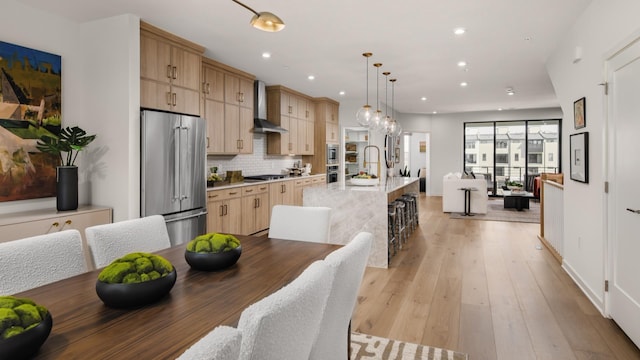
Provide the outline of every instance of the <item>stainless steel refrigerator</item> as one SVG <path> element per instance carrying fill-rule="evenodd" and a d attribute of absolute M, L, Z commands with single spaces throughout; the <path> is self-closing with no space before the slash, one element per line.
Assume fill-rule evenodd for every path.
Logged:
<path fill-rule="evenodd" d="M 206 162 L 205 145 L 206 128 L 204 119 L 186 115 L 149 110 L 141 110 L 141 217 L 159 214 L 164 216 L 172 245 L 182 244 L 206 232 L 206 185 L 205 166 Z"/>

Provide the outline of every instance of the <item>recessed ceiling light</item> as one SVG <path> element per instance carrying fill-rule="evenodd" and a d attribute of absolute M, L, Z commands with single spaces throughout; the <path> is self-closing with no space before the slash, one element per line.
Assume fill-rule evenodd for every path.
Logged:
<path fill-rule="evenodd" d="M 427 97 L 421 97 L 422 102 L 423 101 L 426 101 L 427 99 Z"/>
<path fill-rule="evenodd" d="M 266 59 L 270 58 L 271 57 L 271 53 L 267 52 L 263 52 L 265 53 L 262 53 L 262 57 Z"/>
<path fill-rule="evenodd" d="M 516 93 L 515 92 L 512 88 L 507 88 L 506 91 L 507 95 L 512 96 Z"/>
<path fill-rule="evenodd" d="M 466 67 L 467 65 L 466 61 L 459 61 L 457 64 L 458 67 Z"/>
<path fill-rule="evenodd" d="M 455 28 L 453 31 L 455 35 L 461 35 L 465 34 L 466 30 L 465 28 L 459 27 L 460 28 Z"/>
<path fill-rule="evenodd" d="M 497 108 L 498 111 L 502 111 L 504 109 L 500 107 L 501 108 Z"/>
<path fill-rule="evenodd" d="M 466 82 L 461 82 L 460 85 L 462 87 L 467 87 L 468 85 L 468 83 Z"/>
<path fill-rule="evenodd" d="M 437 111 L 433 111 L 432 114 L 437 114 L 438 112 Z"/>
<path fill-rule="evenodd" d="M 314 80 L 315 78 L 315 76 L 313 75 L 309 75 L 308 78 L 310 80 Z"/>
<path fill-rule="evenodd" d="M 346 94 L 345 91 L 341 91 L 340 90 L 339 95 L 344 96 Z"/>

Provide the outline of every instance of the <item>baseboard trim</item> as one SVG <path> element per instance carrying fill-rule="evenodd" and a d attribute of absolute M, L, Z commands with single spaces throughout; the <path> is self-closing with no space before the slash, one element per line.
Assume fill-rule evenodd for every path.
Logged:
<path fill-rule="evenodd" d="M 569 263 L 565 260 L 562 261 L 562 267 L 565 271 L 572 279 L 590 301 L 598 310 L 602 315 L 604 317 L 608 317 L 605 315 L 603 298 L 600 296 L 584 282 L 580 276 Z"/>

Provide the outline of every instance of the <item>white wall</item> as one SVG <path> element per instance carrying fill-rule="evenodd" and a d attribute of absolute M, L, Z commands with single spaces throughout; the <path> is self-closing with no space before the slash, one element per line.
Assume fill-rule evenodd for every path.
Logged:
<path fill-rule="evenodd" d="M 640 12 L 640 3 L 636 0 L 593 0 L 591 4 L 578 19 L 570 31 L 561 41 L 559 45 L 547 62 L 547 68 L 563 111 L 568 115 L 563 128 L 562 139 L 568 139 L 571 134 L 584 131 L 590 132 L 589 167 L 589 185 L 573 181 L 565 175 L 564 198 L 564 267 L 574 278 L 594 303 L 602 312 L 604 299 L 606 230 L 605 196 L 603 192 L 603 183 L 606 179 L 606 152 L 604 138 L 606 123 L 605 99 L 602 87 L 597 84 L 605 81 L 604 63 L 605 57 L 609 52 L 620 47 L 625 40 L 640 28 L 637 17 Z M 577 132 L 572 126 L 573 101 L 586 96 L 586 127 Z M 563 141 L 563 164 L 569 164 L 569 141 Z M 582 60 L 573 64 L 576 46 L 582 47 Z"/>
<path fill-rule="evenodd" d="M 139 216 L 139 21 L 135 16 L 125 15 L 81 24 L 25 6 L 13 0 L 6 0 L 0 13 L 0 31 L 4 41 L 62 56 L 62 126 L 78 125 L 87 131 L 98 135 L 95 141 L 78 157 L 79 175 L 79 204 L 90 203 L 114 208 L 114 221 Z M 47 198 L 0 203 L 0 214 L 44 208 L 55 208 L 55 198 Z"/>

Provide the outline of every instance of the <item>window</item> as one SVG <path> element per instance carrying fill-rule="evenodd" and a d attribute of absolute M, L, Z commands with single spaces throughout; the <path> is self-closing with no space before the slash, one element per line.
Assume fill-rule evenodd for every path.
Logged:
<path fill-rule="evenodd" d="M 504 167 L 496 167 L 496 176 L 504 176 Z"/>
<path fill-rule="evenodd" d="M 553 161 L 554 158 L 553 153 L 549 153 L 548 156 L 548 161 Z"/>
<path fill-rule="evenodd" d="M 542 154 L 538 154 L 530 153 L 528 155 L 528 162 L 531 164 L 541 164 L 542 162 Z"/>
<path fill-rule="evenodd" d="M 465 161 L 466 163 L 475 164 L 476 162 L 476 154 L 465 154 Z"/>
<path fill-rule="evenodd" d="M 501 149 L 505 149 L 509 146 L 508 145 L 507 141 L 496 141 L 496 148 Z"/>
<path fill-rule="evenodd" d="M 487 155 L 488 154 L 484 153 L 482 155 L 482 161 L 487 161 Z"/>
<path fill-rule="evenodd" d="M 465 148 L 468 149 L 475 149 L 476 147 L 476 142 L 472 142 L 468 141 L 465 144 Z"/>
<path fill-rule="evenodd" d="M 508 163 L 508 154 L 496 154 L 496 163 Z"/>
<path fill-rule="evenodd" d="M 516 153 L 514 155 L 514 161 L 519 161 L 519 155 L 520 154 Z"/>

